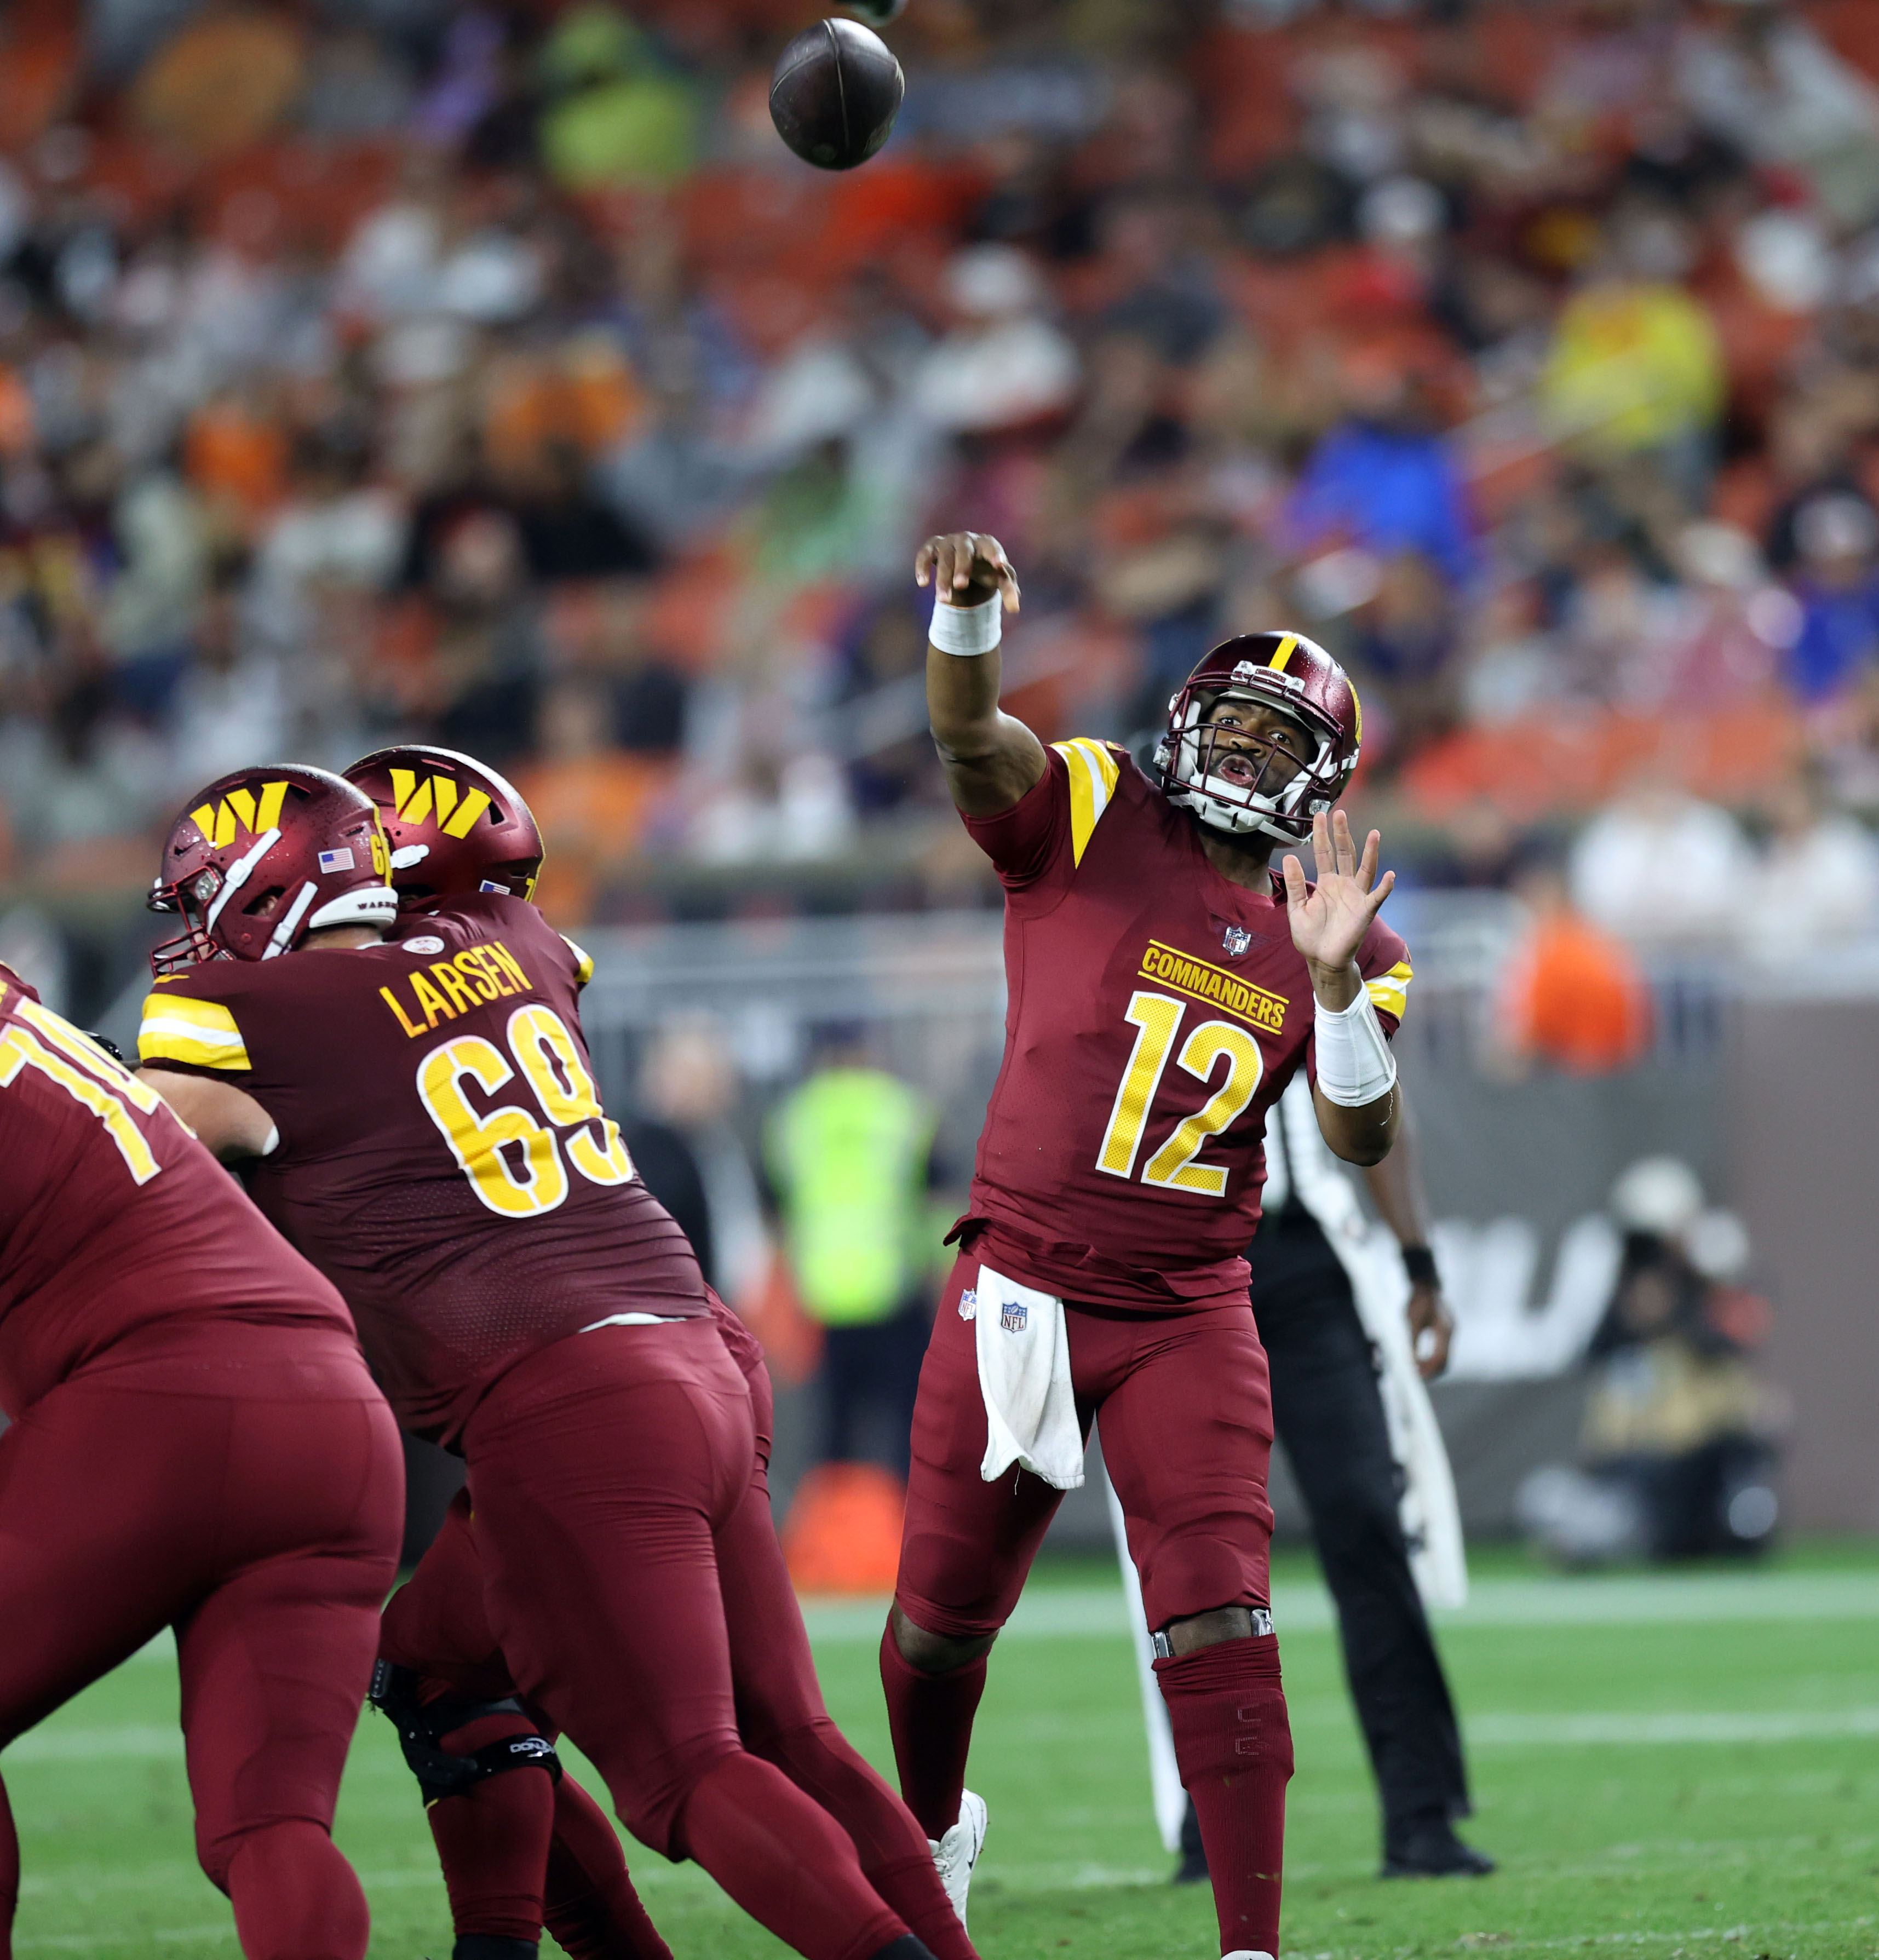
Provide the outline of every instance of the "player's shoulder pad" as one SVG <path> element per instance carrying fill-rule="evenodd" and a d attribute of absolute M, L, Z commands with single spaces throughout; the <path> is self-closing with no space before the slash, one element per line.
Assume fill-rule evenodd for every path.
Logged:
<path fill-rule="evenodd" d="M 253 976 L 266 970 L 258 963 L 213 960 L 158 980 L 144 1003 L 139 1034 L 139 1061 L 244 1072 L 253 1066 L 236 1013 Z"/>
<path fill-rule="evenodd" d="M 1079 864 L 1097 826 L 1113 799 L 1128 756 L 1119 746 L 1090 737 L 1076 737 L 1050 745 L 1066 766 L 1070 802 L 1073 863 Z"/>

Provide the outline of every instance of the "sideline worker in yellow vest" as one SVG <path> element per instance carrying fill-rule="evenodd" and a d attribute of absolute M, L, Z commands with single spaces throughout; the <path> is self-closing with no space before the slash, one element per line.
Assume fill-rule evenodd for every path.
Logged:
<path fill-rule="evenodd" d="M 906 1477 L 912 1408 L 930 1324 L 929 1287 L 935 1249 L 927 1194 L 937 1180 L 933 1157 L 938 1110 L 922 1093 L 870 1063 L 859 1035 L 849 1030 L 825 1047 L 813 1072 L 773 1110 L 765 1130 L 765 1166 L 794 1281 L 804 1311 L 824 1328 L 825 1460 L 882 1462 Z"/>

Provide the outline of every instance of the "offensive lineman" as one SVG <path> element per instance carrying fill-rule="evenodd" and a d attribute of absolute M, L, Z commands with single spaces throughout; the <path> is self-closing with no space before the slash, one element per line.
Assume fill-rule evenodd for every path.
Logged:
<path fill-rule="evenodd" d="M 158 1096 L 0 966 L 0 1401 L 12 1421 L 0 1442 L 0 1747 L 8 1745 L 164 1628 L 175 1628 L 198 1858 L 210 1880 L 229 1896 L 247 1960 L 363 1960 L 370 1921 L 356 1876 L 330 1836 L 341 1773 L 372 1663 L 381 1602 L 396 1573 L 404 1480 L 396 1427 L 336 1291 L 282 1240 Z M 11 1952 L 20 1850 L 0 1787 L 0 1960 Z"/>
<path fill-rule="evenodd" d="M 718 1542 L 739 1731 L 750 1752 L 776 1765 L 842 1825 L 855 1842 L 864 1874 L 943 1960 L 971 1960 L 972 1949 L 938 1883 L 925 1841 L 907 1810 L 829 1719 L 772 1519 L 767 1475 L 774 1398 L 760 1347 L 742 1322 L 706 1289 L 721 1336 L 749 1385 L 757 1448 L 747 1494 Z M 521 1874 L 547 1873 L 546 1926 L 574 1960 L 671 1960 L 633 1893 L 615 1833 L 572 1777 L 560 1775 L 549 1796 L 537 1777 L 487 1777 L 441 1795 L 432 1783 L 426 1808 L 448 1884 L 463 1960 L 510 1960 L 476 1939 L 518 1925 L 514 1892 Z M 407 931 L 419 933 L 424 916 L 492 891 L 529 899 L 542 865 L 543 845 L 530 811 L 513 785 L 472 757 L 433 745 L 409 744 L 374 752 L 345 772 L 378 807 Z M 489 1620 L 476 1523 L 461 1495 L 415 1576 L 387 1607 L 381 1656 L 407 1677 L 421 1705 L 424 1738 L 447 1756 L 483 1750 L 531 1730 Z"/>
<path fill-rule="evenodd" d="M 654 1849 L 700 1863 L 740 1905 L 809 1960 L 930 1960 L 930 1950 L 862 1876 L 855 1846 L 819 1806 L 738 1736 L 720 1545 L 747 1495 L 755 1449 L 750 1396 L 712 1321 L 709 1300 L 683 1236 L 640 1184 L 596 1096 L 575 1007 L 585 959 L 507 889 L 463 901 L 388 943 L 379 923 L 310 931 L 337 893 L 372 890 L 393 909 L 390 853 L 372 802 L 325 771 L 286 765 L 239 772 L 211 786 L 171 831 L 153 902 L 183 914 L 186 931 L 152 956 L 159 976 L 139 1039 L 146 1072 L 219 1155 L 257 1158 L 252 1186 L 264 1211 L 342 1290 L 400 1421 L 465 1457 L 489 1625 L 515 1686 L 597 1764 L 624 1821 Z M 457 1960 L 509 1960 L 532 1940 L 460 1940 Z"/>
<path fill-rule="evenodd" d="M 1302 1064 L 1326 1143 L 1345 1160 L 1374 1164 L 1390 1150 L 1399 1115 L 1387 1033 L 1400 1017 L 1411 972 L 1403 943 L 1377 919 L 1393 875 L 1376 878 L 1377 833 L 1358 851 L 1336 801 L 1356 765 L 1361 713 L 1345 674 L 1322 649 L 1295 635 L 1248 635 L 1214 649 L 1174 698 L 1154 781 L 1119 749 L 1087 740 L 1046 747 L 998 707 L 1000 609 L 1018 609 L 1018 581 L 996 539 L 967 532 L 928 539 L 916 558 L 916 581 L 936 590 L 926 678 L 931 724 L 955 803 L 1006 887 L 1007 1045 L 981 1139 L 957 1266 L 941 1300 L 919 1388 L 901 1564 L 881 1662 L 902 1787 L 961 1910 L 986 1813 L 963 1781 L 986 1660 L 1063 1490 L 1081 1481 L 1082 1440 L 1100 1412 L 1104 1459 L 1125 1513 L 1183 1783 L 1193 1798 L 1214 1885 L 1223 1953 L 1244 1960 L 1277 1952 L 1285 1794 L 1293 1755 L 1269 1602 L 1267 1468 L 1272 1435 L 1266 1365 L 1249 1304 L 1244 1249 L 1257 1217 L 1265 1112 Z M 1267 865 L 1273 844 L 1312 836 L 1319 873 L 1314 885 L 1289 855 L 1275 879 Z"/>

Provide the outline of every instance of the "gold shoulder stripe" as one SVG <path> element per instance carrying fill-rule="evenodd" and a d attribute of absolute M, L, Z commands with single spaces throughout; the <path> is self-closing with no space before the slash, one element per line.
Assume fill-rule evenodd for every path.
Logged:
<path fill-rule="evenodd" d="M 1374 1007 L 1400 1021 L 1406 1011 L 1407 990 L 1413 976 L 1411 963 L 1406 958 L 1394 965 L 1387 973 L 1365 982 L 1366 990 Z"/>
<path fill-rule="evenodd" d="M 173 1061 L 194 1066 L 236 1071 L 252 1067 L 243 1036 L 231 1012 L 223 1004 L 172 995 L 152 994 L 145 1001 L 139 1038 L 139 1056 L 144 1062 Z"/>
<path fill-rule="evenodd" d="M 575 976 L 577 985 L 584 987 L 592 979 L 595 969 L 594 959 L 583 948 L 566 935 L 563 934 L 564 941 L 575 959 L 576 965 Z"/>
<path fill-rule="evenodd" d="M 1092 738 L 1075 738 L 1051 745 L 1065 759 L 1068 767 L 1072 816 L 1073 864 L 1079 865 L 1096 826 L 1109 804 L 1119 778 L 1119 765 L 1104 743 Z"/>

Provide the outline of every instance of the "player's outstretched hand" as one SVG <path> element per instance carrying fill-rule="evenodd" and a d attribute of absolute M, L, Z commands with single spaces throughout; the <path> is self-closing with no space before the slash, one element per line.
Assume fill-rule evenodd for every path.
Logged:
<path fill-rule="evenodd" d="M 1376 877 L 1381 833 L 1370 831 L 1360 858 L 1346 816 L 1340 808 L 1313 820 L 1313 843 L 1317 870 L 1316 884 L 1309 888 L 1299 858 L 1289 854 L 1282 861 L 1290 927 L 1295 945 L 1311 968 L 1314 988 L 1329 1007 L 1341 1007 L 1355 998 L 1355 955 L 1394 883 L 1393 871 Z"/>
<path fill-rule="evenodd" d="M 917 586 L 934 585 L 936 594 L 961 607 L 979 604 L 997 593 L 1002 595 L 1004 611 L 1014 614 L 1020 609 L 1021 597 L 1018 579 L 999 541 L 991 535 L 967 531 L 930 537 L 919 549 L 913 565 Z"/>

